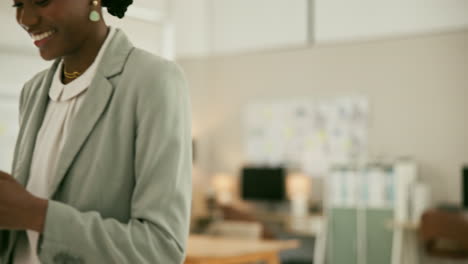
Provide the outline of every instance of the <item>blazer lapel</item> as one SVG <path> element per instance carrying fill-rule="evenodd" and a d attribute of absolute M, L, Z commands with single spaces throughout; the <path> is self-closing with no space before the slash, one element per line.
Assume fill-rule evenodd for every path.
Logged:
<path fill-rule="evenodd" d="M 113 76 L 120 74 L 133 47 L 133 46 L 128 40 L 124 33 L 117 29 L 114 38 L 109 44 L 104 54 L 93 81 L 87 91 L 86 97 L 83 102 L 74 119 L 61 154 L 57 164 L 56 172 L 50 186 L 50 197 L 53 197 L 68 171 L 72 165 L 82 147 L 105 111 L 113 94 L 114 88 L 109 79 Z"/>
<path fill-rule="evenodd" d="M 50 192 L 52 198 L 56 191 L 56 190 L 72 163 L 79 151 L 105 110 L 113 93 L 113 88 L 109 81 L 104 76 L 97 76 L 89 88 L 81 108 L 78 111 L 74 119 L 58 162 L 56 173 L 50 187 Z"/>
<path fill-rule="evenodd" d="M 25 186 L 29 178 L 31 164 L 36 141 L 37 135 L 44 119 L 49 99 L 48 95 L 49 89 L 58 63 L 57 60 L 51 68 L 50 68 L 45 77 L 40 84 L 40 88 L 32 92 L 36 94 L 30 95 L 30 98 L 37 98 L 29 109 L 25 109 L 23 115 L 29 115 L 29 118 L 23 118 L 21 127 L 24 129 L 20 133 L 19 137 L 24 139 L 19 147 L 17 157 L 18 161 L 14 163 L 13 174 L 19 183 Z"/>

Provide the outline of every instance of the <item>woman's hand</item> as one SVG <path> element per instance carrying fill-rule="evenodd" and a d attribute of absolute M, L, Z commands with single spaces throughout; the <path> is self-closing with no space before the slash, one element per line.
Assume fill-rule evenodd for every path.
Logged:
<path fill-rule="evenodd" d="M 4 172 L 0 171 L 0 229 L 17 230 L 33 230 L 42 233 L 44 226 L 45 219 L 48 201 L 34 196 L 30 193 L 10 175 Z"/>

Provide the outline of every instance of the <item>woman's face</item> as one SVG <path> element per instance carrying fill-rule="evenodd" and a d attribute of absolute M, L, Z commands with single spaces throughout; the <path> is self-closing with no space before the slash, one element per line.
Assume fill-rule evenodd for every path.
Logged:
<path fill-rule="evenodd" d="M 16 18 L 18 22 L 29 34 L 33 42 L 39 49 L 41 57 L 47 60 L 52 60 L 57 58 L 75 53 L 79 50 L 92 31 L 93 26 L 92 22 L 88 19 L 89 14 L 92 9 L 91 0 L 14 0 L 14 5 L 16 8 Z"/>

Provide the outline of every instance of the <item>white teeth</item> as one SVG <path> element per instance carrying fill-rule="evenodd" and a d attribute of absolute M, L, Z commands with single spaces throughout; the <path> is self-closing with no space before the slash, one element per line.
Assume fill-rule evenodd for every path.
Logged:
<path fill-rule="evenodd" d="M 49 32 L 45 32 L 40 34 L 35 35 L 31 35 L 32 39 L 35 41 L 39 41 L 46 38 L 50 36 L 55 32 L 53 31 L 47 31 Z"/>

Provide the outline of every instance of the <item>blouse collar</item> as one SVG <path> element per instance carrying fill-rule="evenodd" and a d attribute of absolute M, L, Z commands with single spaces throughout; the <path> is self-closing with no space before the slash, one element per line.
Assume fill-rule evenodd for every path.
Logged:
<path fill-rule="evenodd" d="M 99 51 L 97 56 L 93 62 L 83 74 L 71 82 L 67 84 L 63 84 L 61 80 L 62 71 L 63 63 L 63 58 L 60 63 L 56 69 L 55 73 L 51 87 L 49 91 L 49 95 L 50 99 L 57 102 L 70 100 L 85 92 L 90 85 L 94 77 L 95 73 L 104 53 L 112 38 L 116 31 L 116 29 L 112 27 L 109 27 L 110 29 L 105 41 L 101 47 Z"/>

